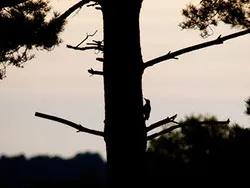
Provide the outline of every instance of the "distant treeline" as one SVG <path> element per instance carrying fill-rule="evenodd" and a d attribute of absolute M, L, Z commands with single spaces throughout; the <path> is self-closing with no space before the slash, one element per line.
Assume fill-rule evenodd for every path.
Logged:
<path fill-rule="evenodd" d="M 59 157 L 38 156 L 28 159 L 26 159 L 23 155 L 12 157 L 1 156 L 0 160 L 0 188 L 54 188 L 61 187 L 59 188 L 97 187 L 95 188 L 102 187 L 105 181 L 106 164 L 101 157 L 97 154 L 86 153 L 84 154 L 77 154 L 74 158 L 68 159 L 63 159 Z"/>

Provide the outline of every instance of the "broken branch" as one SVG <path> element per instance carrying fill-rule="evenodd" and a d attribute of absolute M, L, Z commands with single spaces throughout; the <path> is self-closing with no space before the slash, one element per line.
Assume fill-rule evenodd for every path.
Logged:
<path fill-rule="evenodd" d="M 104 58 L 96 58 L 97 61 L 104 62 Z"/>
<path fill-rule="evenodd" d="M 104 137 L 104 133 L 101 131 L 99 131 L 91 129 L 86 128 L 79 124 L 77 124 L 68 120 L 64 119 L 54 116 L 41 113 L 37 112 L 36 111 L 35 116 L 42 118 L 48 119 L 54 121 L 56 121 L 63 124 L 67 125 L 76 129 L 77 129 L 77 132 L 83 132 L 98 136 L 100 136 Z"/>
<path fill-rule="evenodd" d="M 89 73 L 93 75 L 103 75 L 103 72 L 101 71 L 96 71 L 91 68 L 91 69 L 88 70 Z"/>
<path fill-rule="evenodd" d="M 147 69 L 146 68 L 154 65 L 163 61 L 174 58 L 175 60 L 177 56 L 193 51 L 208 47 L 221 44 L 225 41 L 241 36 L 245 35 L 250 33 L 250 29 L 246 29 L 248 30 L 245 30 L 221 37 L 221 35 L 214 40 L 213 40 L 195 45 L 178 50 L 174 52 L 169 52 L 165 55 L 161 56 L 146 62 L 143 65 L 143 69 Z"/>

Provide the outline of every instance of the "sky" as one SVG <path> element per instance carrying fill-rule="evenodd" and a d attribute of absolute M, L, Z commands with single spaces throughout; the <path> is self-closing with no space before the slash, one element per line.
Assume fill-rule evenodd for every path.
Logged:
<path fill-rule="evenodd" d="M 91 152 L 97 152 L 105 159 L 105 144 L 103 138 L 83 133 L 76 133 L 76 130 L 59 123 L 33 116 L 36 111 L 64 118 L 92 129 L 103 130 L 104 110 L 103 81 L 101 76 L 90 76 L 87 71 L 90 67 L 101 71 L 102 65 L 94 59 L 102 55 L 91 51 L 81 52 L 65 48 L 67 44 L 76 45 L 88 34 L 92 34 L 97 30 L 94 40 L 102 40 L 102 17 L 100 12 L 92 8 L 83 7 L 80 11 L 70 16 L 64 31 L 61 35 L 63 42 L 51 51 L 34 51 L 36 57 L 28 62 L 23 69 L 8 67 L 6 78 L 0 82 L 0 120 L 0 155 L 6 155 L 10 156 L 22 154 L 28 157 L 36 155 L 43 155 L 67 157 L 72 157 L 78 153 Z M 145 97 L 150 99 L 152 108 L 151 115 L 147 125 L 178 113 L 177 120 L 182 120 L 185 116 L 193 114 L 216 115 L 220 121 L 230 119 L 232 123 L 238 123 L 246 128 L 250 126 L 250 118 L 244 115 L 245 105 L 244 101 L 250 96 L 250 65 L 248 56 L 250 45 L 249 40 L 250 36 L 246 35 L 226 42 L 222 45 L 212 47 L 193 52 L 180 56 L 178 60 L 171 60 L 160 63 L 146 70 L 143 77 L 143 93 Z M 198 31 L 190 30 L 181 30 L 178 25 L 182 21 L 181 10 L 190 1 L 186 0 L 172 1 L 168 3 L 164 0 L 144 0 L 140 20 L 142 53 L 144 62 L 173 51 L 219 37 L 237 31 L 223 24 L 213 29 L 213 35 L 205 39 L 201 38 Z M 53 0 L 52 4 L 55 10 L 62 12 L 78 1 L 74 0 Z"/>

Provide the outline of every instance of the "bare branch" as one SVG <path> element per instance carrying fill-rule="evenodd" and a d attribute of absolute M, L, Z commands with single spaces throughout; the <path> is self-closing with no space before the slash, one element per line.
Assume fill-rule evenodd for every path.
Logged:
<path fill-rule="evenodd" d="M 227 121 L 207 121 L 195 122 L 195 124 L 189 123 L 180 124 L 172 126 L 161 131 L 157 133 L 155 133 L 151 135 L 147 136 L 147 140 L 151 140 L 157 137 L 170 132 L 178 128 L 184 127 L 187 126 L 199 125 L 206 124 L 212 125 L 221 124 L 229 124 L 230 122 L 229 118 Z"/>
<path fill-rule="evenodd" d="M 101 71 L 96 71 L 91 68 L 91 69 L 88 70 L 89 73 L 93 75 L 102 75 L 103 77 L 103 72 Z"/>
<path fill-rule="evenodd" d="M 74 123 L 72 122 L 58 117 L 45 114 L 37 112 L 36 111 L 35 116 L 47 119 L 54 121 L 56 121 L 63 124 L 67 125 L 76 129 L 77 129 L 77 132 L 83 132 L 98 136 L 100 136 L 104 137 L 104 133 L 101 131 L 99 131 L 91 129 L 86 128 L 79 124 Z"/>
<path fill-rule="evenodd" d="M 146 128 L 147 133 L 148 132 L 158 127 L 172 122 L 172 123 L 176 123 L 174 120 L 176 119 L 177 115 L 176 113 L 175 115 L 169 118 L 169 117 L 166 118 L 157 122 L 152 124 Z"/>
<path fill-rule="evenodd" d="M 70 45 L 66 45 L 67 48 L 71 48 L 72 49 L 81 51 L 90 50 L 100 50 L 95 46 L 81 47 L 75 47 Z"/>
<path fill-rule="evenodd" d="M 97 61 L 104 62 L 104 58 L 96 58 Z"/>
<path fill-rule="evenodd" d="M 71 49 L 83 51 L 87 50 L 91 50 L 104 51 L 104 44 L 103 46 L 102 41 L 97 41 L 93 40 L 93 43 L 87 43 L 88 46 L 84 47 L 79 47 L 79 45 L 81 45 L 89 36 L 93 36 L 91 35 L 87 35 L 87 37 L 76 46 L 68 45 L 66 45 L 67 48 L 71 48 Z"/>
<path fill-rule="evenodd" d="M 221 44 L 225 41 L 241 36 L 245 35 L 250 33 L 250 29 L 246 29 L 248 30 L 245 30 L 221 37 L 221 34 L 217 39 L 210 41 L 206 42 L 192 46 L 178 50 L 174 52 L 169 52 L 165 55 L 161 56 L 151 60 L 144 63 L 144 69 L 150 66 L 152 66 L 163 61 L 170 59 L 176 59 L 177 56 L 193 51 L 208 47 L 215 45 L 217 45 Z"/>
<path fill-rule="evenodd" d="M 177 124 L 179 125 L 175 125 L 161 131 L 157 133 L 147 136 L 147 140 L 151 140 L 157 137 L 170 132 L 178 128 L 180 128 L 186 126 L 191 126 L 188 124 Z"/>

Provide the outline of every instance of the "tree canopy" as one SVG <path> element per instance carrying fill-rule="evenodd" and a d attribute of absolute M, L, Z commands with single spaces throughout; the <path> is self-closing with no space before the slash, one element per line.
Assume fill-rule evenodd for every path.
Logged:
<path fill-rule="evenodd" d="M 12 7 L 21 3 L 28 1 L 29 0 L 1 0 L 0 3 L 0 9 L 6 7 Z"/>
<path fill-rule="evenodd" d="M 8 7 L 6 6 L 11 5 L 15 2 L 10 0 L 10 4 L 6 4 L 2 3 L 5 7 L 0 10 L 0 42 L 0 63 L 1 65 L 0 78 L 3 78 L 5 75 L 5 68 L 10 65 L 18 67 L 22 67 L 24 62 L 34 57 L 34 54 L 30 53 L 32 49 L 42 50 L 43 49 L 48 50 L 52 49 L 56 45 L 58 45 L 61 41 L 58 36 L 59 32 L 63 30 L 64 20 L 59 18 L 59 14 L 51 12 L 51 8 L 47 1 L 41 0 L 35 1 L 25 1 L 24 3 L 20 3 L 13 6 Z"/>
<path fill-rule="evenodd" d="M 187 5 L 186 9 L 183 9 L 182 13 L 186 20 L 180 24 L 181 28 L 186 29 L 200 29 L 202 37 L 206 37 L 212 34 L 212 26 L 217 26 L 219 21 L 230 25 L 234 28 L 245 29 L 250 28 L 250 1 L 248 0 L 201 0 L 198 5 L 191 4 Z"/>

